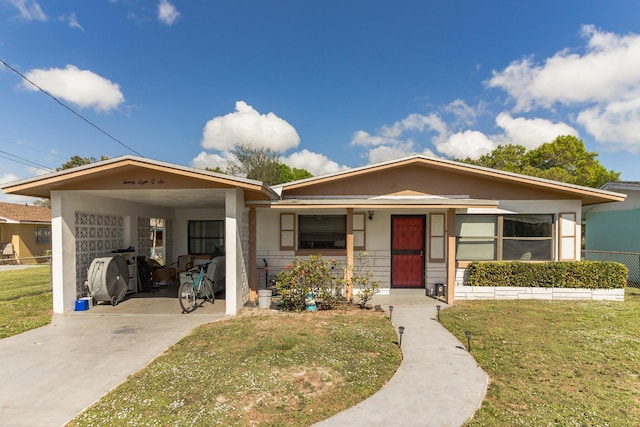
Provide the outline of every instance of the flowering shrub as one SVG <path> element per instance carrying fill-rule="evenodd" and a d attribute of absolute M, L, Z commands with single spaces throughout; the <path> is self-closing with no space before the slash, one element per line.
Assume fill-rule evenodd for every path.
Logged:
<path fill-rule="evenodd" d="M 359 252 L 354 263 L 353 269 L 353 273 L 351 278 L 351 282 L 353 289 L 358 291 L 358 296 L 360 299 L 359 308 L 366 308 L 367 304 L 379 290 L 380 281 L 376 280 L 373 280 L 374 273 L 370 269 L 370 260 L 367 252 Z"/>
<path fill-rule="evenodd" d="M 332 309 L 341 297 L 340 289 L 344 286 L 343 270 L 335 259 L 330 261 L 325 259 L 320 255 L 312 255 L 307 259 L 301 259 L 297 257 L 278 274 L 276 285 L 278 291 L 282 297 L 283 309 L 289 311 L 303 311 L 306 307 L 305 299 L 311 292 L 314 296 L 318 309 Z"/>

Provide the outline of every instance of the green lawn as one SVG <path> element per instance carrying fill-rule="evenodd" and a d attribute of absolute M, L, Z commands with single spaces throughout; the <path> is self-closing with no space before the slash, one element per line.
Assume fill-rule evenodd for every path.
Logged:
<path fill-rule="evenodd" d="M 251 419 L 257 425 L 309 425 L 354 404 L 376 391 L 393 375 L 400 361 L 396 335 L 387 318 L 379 313 L 359 311 L 261 315 L 252 314 L 200 327 L 79 417 L 73 425 L 142 425 L 153 420 L 162 425 L 202 424 L 203 417 L 224 425 L 247 425 Z M 625 302 L 491 301 L 459 302 L 440 313 L 441 322 L 465 344 L 464 330 L 472 331 L 472 353 L 491 379 L 487 396 L 468 426 L 606 426 L 640 426 L 640 289 L 627 288 Z M 51 292 L 0 302 L 0 339 L 47 324 L 51 321 Z"/>
<path fill-rule="evenodd" d="M 395 331 L 385 314 L 357 309 L 304 313 L 278 313 L 265 315 L 256 310 L 245 309 L 246 314 L 228 320 L 201 326 L 154 361 L 145 369 L 134 375 L 73 421 L 72 426 L 176 425 L 267 426 L 308 426 L 354 405 L 379 390 L 394 374 L 402 360 Z"/>
<path fill-rule="evenodd" d="M 50 263 L 23 268 L 4 270 L 0 271 L 0 338 L 5 338 L 51 323 L 52 315 L 51 270 Z"/>
<path fill-rule="evenodd" d="M 4 270 L 0 271 L 0 301 L 7 301 L 32 295 L 47 293 L 51 291 L 51 267 L 49 263 L 45 264 L 18 269 Z"/>
<path fill-rule="evenodd" d="M 441 312 L 441 323 L 466 344 L 465 331 L 472 331 L 471 345 L 473 354 L 482 368 L 489 374 L 491 381 L 487 396 L 468 426 L 640 426 L 640 289 L 627 288 L 625 302 L 489 301 L 460 302 Z"/>
<path fill-rule="evenodd" d="M 7 301 L 0 301 L 0 339 L 14 335 L 49 324 L 52 318 L 52 295 L 50 291 L 46 293 Z"/>

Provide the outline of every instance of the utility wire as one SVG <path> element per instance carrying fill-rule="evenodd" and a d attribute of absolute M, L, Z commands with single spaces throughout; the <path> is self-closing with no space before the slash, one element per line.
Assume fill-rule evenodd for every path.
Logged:
<path fill-rule="evenodd" d="M 4 158 L 8 160 L 28 166 L 32 167 L 36 167 L 40 169 L 44 169 L 50 171 L 55 171 L 55 169 L 24 158 L 19 156 L 14 155 L 4 151 L 0 150 L 0 157 Z M 14 157 L 12 158 L 6 156 L 8 156 Z"/>
<path fill-rule="evenodd" d="M 98 126 L 90 121 L 54 96 L 50 93 L 33 82 L 20 72 L 8 64 L 2 59 L 0 58 L 1 63 L 23 79 L 51 98 L 55 101 L 60 105 L 65 108 L 88 124 L 96 129 L 114 141 L 127 149 L 137 155 L 143 157 L 142 155 L 132 148 L 126 144 L 110 134 Z"/>

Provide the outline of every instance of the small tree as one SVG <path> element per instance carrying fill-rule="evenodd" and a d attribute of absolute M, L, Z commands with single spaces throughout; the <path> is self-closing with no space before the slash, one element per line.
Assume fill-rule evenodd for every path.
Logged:
<path fill-rule="evenodd" d="M 367 307 L 367 303 L 379 292 L 380 281 L 374 279 L 374 274 L 370 267 L 370 259 L 367 252 L 359 252 L 352 267 L 353 271 L 350 281 L 353 289 L 358 291 L 358 296 L 360 299 L 359 307 L 363 309 Z"/>
<path fill-rule="evenodd" d="M 342 270 L 336 261 L 323 259 L 321 255 L 312 255 L 307 259 L 301 259 L 297 257 L 278 274 L 276 285 L 278 291 L 282 297 L 283 309 L 289 311 L 303 311 L 306 307 L 305 297 L 310 294 L 314 295 L 318 309 L 333 309 L 341 296 L 337 290 L 343 286 L 343 277 L 337 272 Z"/>
<path fill-rule="evenodd" d="M 311 173 L 304 169 L 292 168 L 280 162 L 280 155 L 269 148 L 256 148 L 246 144 L 236 144 L 231 152 L 236 160 L 229 163 L 226 169 L 226 173 L 237 176 L 244 176 L 248 178 L 261 181 L 269 185 L 273 185 L 296 180 L 312 177 Z"/>

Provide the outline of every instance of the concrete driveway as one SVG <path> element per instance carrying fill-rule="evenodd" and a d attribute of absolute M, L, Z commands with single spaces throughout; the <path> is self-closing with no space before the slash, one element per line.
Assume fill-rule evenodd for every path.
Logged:
<path fill-rule="evenodd" d="M 0 426 L 62 426 L 132 374 L 145 366 L 195 327 L 224 317 L 224 301 L 219 300 L 213 305 L 208 304 L 190 314 L 161 314 L 137 313 L 133 306 L 139 301 L 125 301 L 117 306 L 99 306 L 86 311 L 54 316 L 51 324 L 25 333 L 0 340 Z M 178 300 L 174 298 L 169 304 L 178 306 Z"/>

